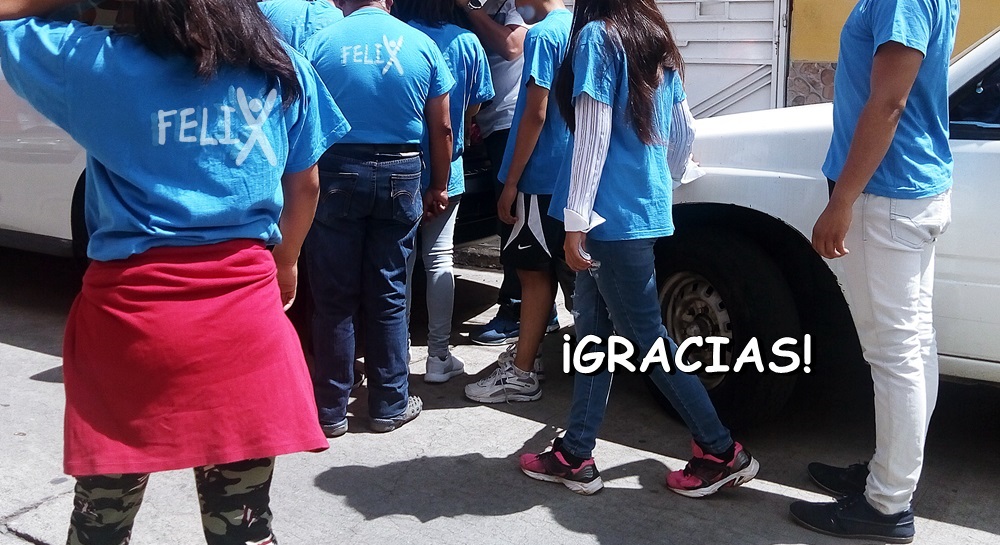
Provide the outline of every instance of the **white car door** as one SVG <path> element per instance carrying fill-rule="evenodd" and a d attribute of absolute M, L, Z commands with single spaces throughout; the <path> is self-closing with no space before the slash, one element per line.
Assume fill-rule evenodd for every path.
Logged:
<path fill-rule="evenodd" d="M 25 101 L 16 95 L 0 74 L 0 229 L 9 237 L 21 237 L 35 235 L 54 240 L 71 240 L 70 211 L 74 188 L 85 166 L 85 153 L 71 137 L 40 114 Z"/>
<path fill-rule="evenodd" d="M 939 352 L 942 356 L 942 372 L 956 374 L 952 364 L 955 359 L 979 360 L 983 365 L 962 365 L 964 371 L 957 374 L 971 378 L 984 378 L 980 372 L 991 368 L 996 373 L 997 359 L 1000 349 L 1000 311 L 1000 176 L 1000 60 L 953 93 L 951 100 L 951 144 L 955 159 L 955 181 L 953 191 L 953 218 L 951 226 L 938 242 L 935 293 L 935 325 L 938 331 Z"/>

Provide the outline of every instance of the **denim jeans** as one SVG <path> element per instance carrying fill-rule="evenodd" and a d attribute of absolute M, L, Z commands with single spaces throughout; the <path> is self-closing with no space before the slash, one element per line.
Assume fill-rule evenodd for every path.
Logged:
<path fill-rule="evenodd" d="M 945 232 L 951 220 L 950 191 L 934 197 L 909 200 L 862 194 L 854 204 L 852 224 L 844 242 L 850 253 L 842 259 L 851 309 L 865 358 L 871 368 L 875 399 L 876 449 L 869 465 L 870 471 L 865 496 L 873 506 L 884 514 L 898 513 L 909 508 L 921 472 L 926 431 L 936 402 L 938 387 L 938 358 L 932 310 L 936 238 Z"/>
<path fill-rule="evenodd" d="M 319 161 L 321 194 L 315 220 L 307 241 L 309 276 L 316 307 L 313 322 L 315 357 L 314 389 L 321 423 L 334 424 L 346 417 L 348 401 L 354 379 L 355 337 L 354 316 L 360 309 L 366 336 L 365 361 L 369 399 L 369 417 L 388 418 L 402 414 L 407 406 L 409 369 L 408 334 L 405 299 L 406 263 L 414 248 L 414 240 L 422 210 L 420 185 L 421 157 L 386 156 L 348 157 L 338 155 L 334 147 Z"/>
<path fill-rule="evenodd" d="M 574 296 L 577 339 L 593 334 L 606 341 L 613 333 L 629 339 L 640 355 L 645 355 L 659 338 L 668 339 L 672 351 L 677 350 L 662 322 L 654 264 L 654 239 L 645 239 L 607 242 L 587 239 L 586 249 L 598 265 L 591 269 L 577 274 L 576 291 Z M 729 431 L 721 422 L 703 385 L 697 376 L 677 372 L 667 373 L 659 365 L 650 368 L 651 379 L 679 413 L 690 430 L 696 442 L 707 452 L 717 453 L 726 451 L 733 443 Z M 605 366 L 601 371 L 592 375 L 576 374 L 570 414 L 563 445 L 571 454 L 584 458 L 591 457 L 605 412 L 612 382 L 612 375 Z"/>

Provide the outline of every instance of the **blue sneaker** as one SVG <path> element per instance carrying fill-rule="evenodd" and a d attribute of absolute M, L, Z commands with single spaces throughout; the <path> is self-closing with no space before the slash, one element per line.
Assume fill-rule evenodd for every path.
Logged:
<path fill-rule="evenodd" d="M 474 343 L 482 345 L 488 345 L 492 346 L 517 343 L 520 329 L 518 320 L 501 311 L 478 331 L 470 336 L 470 340 Z"/>
<path fill-rule="evenodd" d="M 506 312 L 498 311 L 497 315 L 477 332 L 470 336 L 470 340 L 476 344 L 492 346 L 517 343 L 520 329 L 518 320 L 513 318 Z M 549 322 L 546 328 L 546 334 L 560 329 L 556 308 L 553 307 Z"/>

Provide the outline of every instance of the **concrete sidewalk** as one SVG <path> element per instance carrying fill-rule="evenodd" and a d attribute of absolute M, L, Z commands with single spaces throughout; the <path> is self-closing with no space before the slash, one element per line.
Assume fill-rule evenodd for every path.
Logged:
<path fill-rule="evenodd" d="M 352 403 L 351 433 L 331 441 L 328 452 L 280 457 L 272 490 L 275 533 L 282 544 L 626 544 L 648 543 L 769 545 L 853 543 L 804 531 L 788 519 L 787 504 L 796 499 L 824 500 L 805 476 L 805 464 L 815 459 L 846 464 L 862 459 L 871 450 L 871 410 L 848 384 L 833 385 L 839 390 L 812 389 L 794 402 L 778 422 L 738 435 L 763 465 L 757 481 L 700 501 L 673 494 L 662 485 L 666 471 L 682 467 L 689 452 L 689 433 L 652 400 L 641 377 L 617 377 L 596 458 L 607 488 L 593 497 L 576 496 L 561 485 L 531 481 L 517 470 L 517 454 L 546 447 L 565 422 L 573 379 L 560 370 L 561 338 L 550 337 L 545 347 L 549 378 L 540 402 L 485 407 L 463 399 L 462 389 L 468 381 L 485 375 L 501 349 L 468 345 L 467 336 L 473 325 L 490 319 L 499 276 L 496 272 L 462 269 L 459 274 L 456 320 L 465 322 L 455 330 L 456 353 L 467 361 L 469 375 L 435 386 L 423 384 L 425 350 L 416 313 L 411 386 L 426 404 L 420 418 L 389 434 L 368 433 L 364 388 Z M 74 482 L 61 473 L 61 429 L 63 401 L 59 358 L 61 330 L 73 291 L 58 276 L 40 279 L 0 264 L 0 477 L 0 545 L 64 544 Z M 917 499 L 917 544 L 1000 544 L 1000 504 L 993 484 L 1000 479 L 1000 434 L 996 425 L 1000 396 L 996 389 L 946 384 L 933 428 L 924 480 Z M 133 545 L 204 543 L 191 471 L 154 474 L 135 527 Z M 570 325 L 570 316 L 561 309 L 562 325 Z"/>

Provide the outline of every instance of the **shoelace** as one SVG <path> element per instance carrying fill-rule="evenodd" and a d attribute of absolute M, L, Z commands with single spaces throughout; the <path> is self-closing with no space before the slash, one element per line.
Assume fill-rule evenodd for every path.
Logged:
<path fill-rule="evenodd" d="M 502 363 L 513 364 L 514 360 L 516 356 L 517 346 L 517 342 L 508 346 L 503 353 L 501 353 L 497 360 L 498 363 Z"/>

